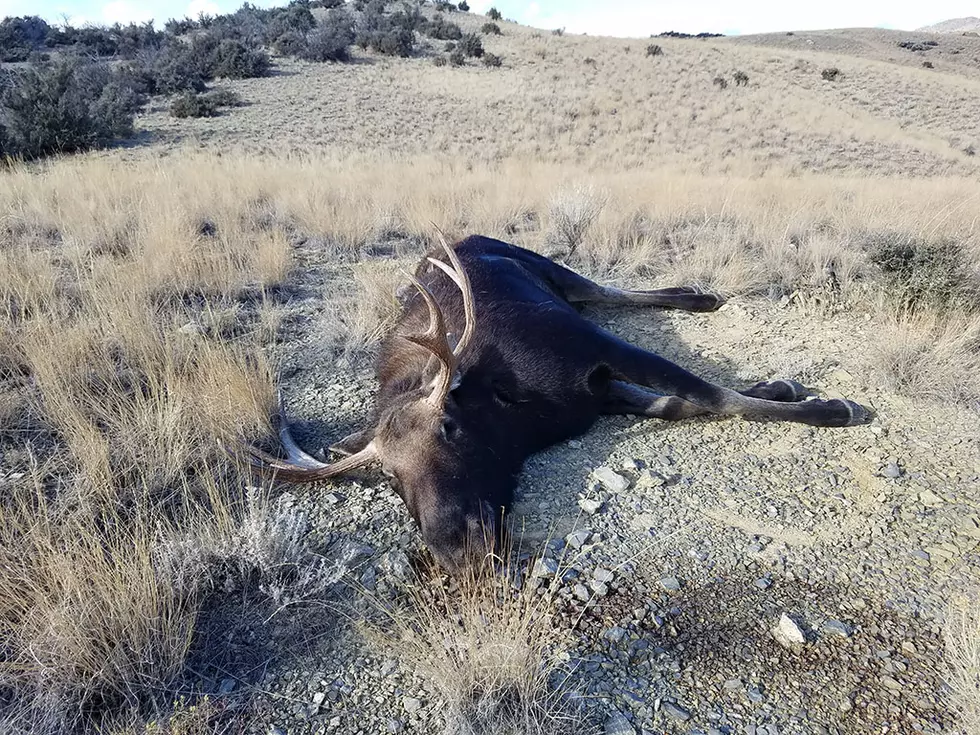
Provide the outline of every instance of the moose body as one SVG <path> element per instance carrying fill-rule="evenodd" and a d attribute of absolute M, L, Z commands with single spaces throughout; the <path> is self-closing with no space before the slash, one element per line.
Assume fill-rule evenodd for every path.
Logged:
<path fill-rule="evenodd" d="M 673 420 L 708 413 L 800 422 L 818 426 L 849 426 L 869 422 L 871 412 L 846 400 L 804 400 L 805 392 L 794 382 L 777 379 L 738 392 L 709 383 L 669 361 L 622 340 L 584 318 L 578 310 L 585 303 L 649 305 L 712 312 L 724 302 L 720 297 L 688 287 L 633 292 L 601 286 L 536 253 L 490 238 L 473 236 L 422 259 L 412 278 L 417 291 L 404 298 L 401 319 L 382 345 L 377 364 L 379 391 L 371 427 L 348 437 L 330 449 L 345 458 L 330 464 L 318 462 L 297 447 L 282 416 L 279 436 L 290 457 L 287 462 L 255 449 L 249 449 L 257 466 L 291 481 L 312 481 L 335 476 L 377 460 L 408 508 L 436 560 L 450 571 L 458 571 L 492 551 L 501 536 L 502 516 L 512 503 L 518 475 L 526 457 L 551 445 L 585 433 L 602 414 L 629 414 Z"/>

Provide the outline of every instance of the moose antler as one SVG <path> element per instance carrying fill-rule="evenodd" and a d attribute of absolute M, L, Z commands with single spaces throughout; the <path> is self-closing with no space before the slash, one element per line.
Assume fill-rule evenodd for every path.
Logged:
<path fill-rule="evenodd" d="M 451 389 L 461 359 L 472 340 L 476 324 L 474 297 L 469 279 L 458 257 L 440 230 L 436 228 L 443 248 L 451 264 L 432 257 L 426 258 L 430 263 L 444 272 L 460 289 L 463 302 L 465 324 L 463 333 L 454 347 L 450 345 L 443 314 L 429 289 L 413 276 L 408 276 L 423 297 L 429 313 L 429 327 L 425 333 L 418 335 L 405 335 L 406 339 L 430 351 L 439 363 L 438 372 L 432 387 L 432 391 L 426 400 L 435 405 L 442 406 Z"/>
<path fill-rule="evenodd" d="M 338 476 L 370 463 L 378 457 L 377 448 L 373 441 L 359 451 L 333 463 L 323 463 L 303 451 L 295 441 L 290 432 L 281 392 L 279 396 L 278 420 L 280 442 L 287 452 L 288 460 L 283 460 L 250 445 L 242 444 L 242 448 L 247 455 L 251 465 L 261 473 L 292 482 L 313 482 Z"/>

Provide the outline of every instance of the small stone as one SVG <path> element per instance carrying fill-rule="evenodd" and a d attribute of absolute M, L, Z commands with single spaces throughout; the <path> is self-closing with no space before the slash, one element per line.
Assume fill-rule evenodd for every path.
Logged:
<path fill-rule="evenodd" d="M 286 735 L 286 731 L 282 728 L 276 725 L 270 725 L 266 735 Z"/>
<path fill-rule="evenodd" d="M 773 631 L 774 636 L 779 643 L 787 648 L 792 648 L 795 646 L 804 644 L 806 640 L 805 635 L 795 621 L 783 612 L 776 627 Z"/>
<path fill-rule="evenodd" d="M 236 684 L 235 680 L 230 678 L 226 678 L 221 681 L 219 686 L 218 693 L 220 695 L 225 695 L 230 693 L 235 689 Z"/>
<path fill-rule="evenodd" d="M 604 727 L 604 731 L 605 735 L 635 735 L 636 731 L 627 718 L 623 714 L 618 711 L 614 711 L 605 722 Z"/>
<path fill-rule="evenodd" d="M 419 699 L 411 697 L 405 697 L 402 701 L 403 708 L 410 714 L 417 713 L 421 708 L 422 704 Z"/>
<path fill-rule="evenodd" d="M 536 560 L 532 570 L 531 576 L 535 578 L 546 578 L 554 576 L 558 570 L 558 566 L 557 562 L 549 558 L 545 557 Z"/>
<path fill-rule="evenodd" d="M 882 475 L 887 478 L 896 479 L 902 476 L 902 470 L 896 462 L 890 462 L 882 469 Z"/>
<path fill-rule="evenodd" d="M 404 731 L 404 722 L 398 719 L 394 718 L 388 718 L 386 725 L 389 733 L 395 734 L 400 733 Z"/>
<path fill-rule="evenodd" d="M 594 591 L 596 595 L 605 596 L 608 592 L 608 586 L 604 583 L 597 580 L 591 580 L 589 583 L 589 587 Z"/>
<path fill-rule="evenodd" d="M 850 626 L 843 622 L 835 619 L 830 619 L 823 624 L 822 629 L 825 633 L 843 638 L 847 638 L 851 636 L 854 630 Z"/>
<path fill-rule="evenodd" d="M 608 629 L 603 635 L 605 639 L 613 643 L 620 643 L 626 635 L 627 631 L 621 627 L 615 626 Z"/>
<path fill-rule="evenodd" d="M 740 690 L 743 686 L 743 680 L 736 678 L 727 680 L 723 685 L 724 689 L 728 691 L 736 691 Z"/>
<path fill-rule="evenodd" d="M 762 590 L 766 590 L 770 587 L 772 583 L 771 579 L 764 577 L 755 580 L 754 585 L 758 588 Z"/>
<path fill-rule="evenodd" d="M 592 578 L 600 582 L 608 583 L 614 581 L 615 575 L 612 571 L 599 567 L 592 572 Z"/>
<path fill-rule="evenodd" d="M 588 515 L 594 515 L 599 511 L 602 506 L 602 501 L 591 499 L 580 499 L 578 503 L 581 509 Z"/>
<path fill-rule="evenodd" d="M 589 590 L 585 585 L 579 583 L 574 586 L 572 591 L 574 596 L 578 599 L 584 602 L 588 602 L 592 596 Z"/>
<path fill-rule="evenodd" d="M 749 700 L 754 703 L 760 703 L 763 701 L 764 697 L 761 686 L 755 685 L 749 685 L 746 690 L 746 695 Z"/>
<path fill-rule="evenodd" d="M 596 469 L 593 473 L 596 479 L 604 488 L 613 493 L 621 493 L 628 489 L 630 485 L 629 479 L 618 473 L 609 467 L 604 466 Z"/>
<path fill-rule="evenodd" d="M 664 702 L 662 706 L 664 713 L 673 720 L 680 722 L 685 722 L 691 718 L 691 713 L 682 707 L 670 702 Z"/>
<path fill-rule="evenodd" d="M 681 582 L 674 576 L 660 578 L 659 583 L 664 589 L 671 592 L 678 592 L 681 588 Z"/>
<path fill-rule="evenodd" d="M 326 698 L 326 693 L 321 691 L 315 692 L 312 696 L 312 701 L 314 705 L 321 706 Z"/>
<path fill-rule="evenodd" d="M 581 549 L 588 541 L 591 535 L 591 531 L 586 529 L 581 529 L 567 535 L 565 539 L 568 545 L 576 549 Z"/>
<path fill-rule="evenodd" d="M 893 678 L 889 676 L 882 676 L 880 680 L 882 685 L 889 690 L 897 692 L 902 690 L 902 685 L 898 681 Z"/>

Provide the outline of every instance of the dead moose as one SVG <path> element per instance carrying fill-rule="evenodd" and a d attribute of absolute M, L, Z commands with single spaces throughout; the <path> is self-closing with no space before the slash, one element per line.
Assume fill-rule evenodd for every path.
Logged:
<path fill-rule="evenodd" d="M 437 561 L 450 572 L 459 572 L 491 556 L 501 541 L 504 515 L 511 504 L 522 463 L 532 453 L 586 432 L 601 414 L 630 414 L 673 421 L 703 414 L 738 415 L 751 419 L 801 422 L 812 426 L 841 427 L 868 423 L 872 412 L 852 401 L 809 399 L 799 384 L 786 380 L 767 381 L 739 391 L 712 384 L 657 355 L 627 343 L 583 318 L 577 308 L 584 304 L 646 305 L 700 312 L 714 311 L 725 302 L 719 297 L 687 286 L 635 292 L 601 286 L 534 252 L 483 236 L 471 236 L 451 247 L 446 243 L 423 258 L 411 279 L 415 289 L 404 300 L 400 321 L 381 347 L 377 363 L 379 390 L 371 428 L 349 436 L 329 449 L 341 458 L 327 465 L 302 451 L 291 436 L 285 416 L 280 412 L 280 440 L 290 458 L 284 461 L 253 447 L 246 447 L 253 464 L 264 472 L 294 483 L 330 479 L 377 461 L 421 529 L 422 536 Z"/>

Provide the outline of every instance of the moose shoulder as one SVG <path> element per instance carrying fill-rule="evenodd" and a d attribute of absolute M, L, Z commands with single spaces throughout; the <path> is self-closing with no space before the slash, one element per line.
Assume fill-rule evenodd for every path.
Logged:
<path fill-rule="evenodd" d="M 627 343 L 583 318 L 576 307 L 585 303 L 659 306 L 694 311 L 713 311 L 724 303 L 720 297 L 687 286 L 634 292 L 600 285 L 528 250 L 486 237 L 472 236 L 451 247 L 443 240 L 441 249 L 424 256 L 411 279 L 415 290 L 404 297 L 402 317 L 383 345 L 377 363 L 379 394 L 370 427 L 330 448 L 343 458 L 326 465 L 302 451 L 290 436 L 285 416 L 280 415 L 280 438 L 289 458 L 285 461 L 249 446 L 251 461 L 261 470 L 292 482 L 310 482 L 333 477 L 377 461 L 421 529 L 422 537 L 440 564 L 453 573 L 482 560 L 500 543 L 504 514 L 511 505 L 519 471 L 529 454 L 587 431 L 601 414 L 627 414 L 673 420 L 704 414 L 739 415 L 747 418 L 799 422 L 815 426 L 842 427 L 868 423 L 872 415 L 868 409 L 847 400 L 804 400 L 804 390 L 795 382 L 778 379 L 738 391 L 712 384 L 665 359 Z"/>

